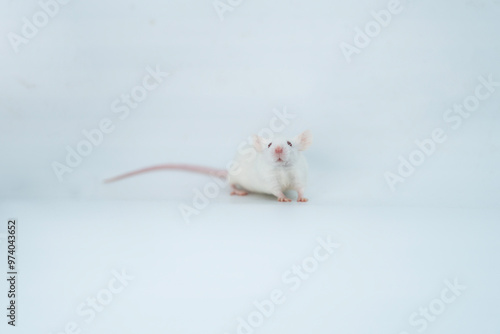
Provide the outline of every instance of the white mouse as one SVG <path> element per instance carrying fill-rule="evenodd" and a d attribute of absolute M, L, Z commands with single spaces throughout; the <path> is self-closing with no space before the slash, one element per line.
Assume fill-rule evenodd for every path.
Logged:
<path fill-rule="evenodd" d="M 231 195 L 245 196 L 250 192 L 274 195 L 281 202 L 288 202 L 292 201 L 285 196 L 284 192 L 290 190 L 296 191 L 298 195 L 297 202 L 308 202 L 304 195 L 307 179 L 308 166 L 305 158 L 301 153 L 312 144 L 312 137 L 310 131 L 305 131 L 294 138 L 275 137 L 269 140 L 257 135 L 253 136 L 253 149 L 240 149 L 228 170 L 221 170 L 198 166 L 179 164 L 167 164 L 150 167 L 131 172 L 105 181 L 107 183 L 112 182 L 132 176 L 156 170 L 177 169 L 213 175 L 226 179 L 232 187 Z"/>
<path fill-rule="evenodd" d="M 229 172 L 228 179 L 233 190 L 232 194 L 237 195 L 246 195 L 250 192 L 262 193 L 274 195 L 281 202 L 288 202 L 292 201 L 283 194 L 288 190 L 295 190 L 298 194 L 297 201 L 304 202 L 309 200 L 303 196 L 307 181 L 307 162 L 301 151 L 307 149 L 312 142 L 312 137 L 309 131 L 306 131 L 292 139 L 287 139 L 283 137 L 277 137 L 268 140 L 256 135 L 254 138 L 254 147 L 257 153 L 250 157 L 240 152 L 239 151 L 235 159 L 237 168 L 232 168 Z"/>

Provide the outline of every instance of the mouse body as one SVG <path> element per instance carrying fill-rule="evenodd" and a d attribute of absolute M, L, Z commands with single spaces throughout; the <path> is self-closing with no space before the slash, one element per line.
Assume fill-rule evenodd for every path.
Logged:
<path fill-rule="evenodd" d="M 312 137 L 309 131 L 306 131 L 294 138 L 288 139 L 284 137 L 275 137 L 271 139 L 266 139 L 259 136 L 254 136 L 253 140 L 253 144 L 256 154 L 245 153 L 242 151 L 237 153 L 234 166 L 228 173 L 228 180 L 233 190 L 231 194 L 243 196 L 251 192 L 268 194 L 276 196 L 280 202 L 288 202 L 292 200 L 287 198 L 283 192 L 293 190 L 297 192 L 299 202 L 306 202 L 307 198 L 304 197 L 304 193 L 307 182 L 307 176 L 308 168 L 307 161 L 301 152 L 309 147 L 312 142 Z"/>

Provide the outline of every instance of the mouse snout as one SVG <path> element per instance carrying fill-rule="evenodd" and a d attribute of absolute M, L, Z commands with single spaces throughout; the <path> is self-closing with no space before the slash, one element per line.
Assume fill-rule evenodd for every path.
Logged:
<path fill-rule="evenodd" d="M 278 154 L 284 153 L 283 152 L 283 148 L 281 146 L 277 146 L 275 149 L 275 153 Z"/>

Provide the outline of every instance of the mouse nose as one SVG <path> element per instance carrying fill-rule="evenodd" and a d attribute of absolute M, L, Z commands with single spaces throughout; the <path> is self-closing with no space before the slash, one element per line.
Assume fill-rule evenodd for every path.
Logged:
<path fill-rule="evenodd" d="M 281 146 L 277 146 L 275 149 L 275 153 L 279 154 L 283 153 L 283 148 Z"/>

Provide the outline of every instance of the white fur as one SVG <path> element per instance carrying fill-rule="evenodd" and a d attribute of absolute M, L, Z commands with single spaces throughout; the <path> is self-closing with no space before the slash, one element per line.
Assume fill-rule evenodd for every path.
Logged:
<path fill-rule="evenodd" d="M 258 136 L 254 136 L 254 146 L 255 150 L 240 150 L 235 159 L 236 164 L 234 169 L 229 171 L 229 183 L 241 189 L 251 192 L 270 194 L 274 195 L 279 198 L 285 198 L 283 192 L 289 190 L 294 190 L 298 192 L 300 199 L 306 186 L 307 178 L 307 163 L 301 151 L 307 149 L 313 140 L 309 131 L 306 131 L 292 139 L 288 139 L 281 137 L 276 137 L 271 140 L 267 140 Z M 276 148 L 282 148 L 282 153 L 276 153 Z M 279 157 L 283 161 L 277 161 Z M 290 142 L 292 146 L 287 143 Z M 267 146 L 271 143 L 270 147 Z"/>

